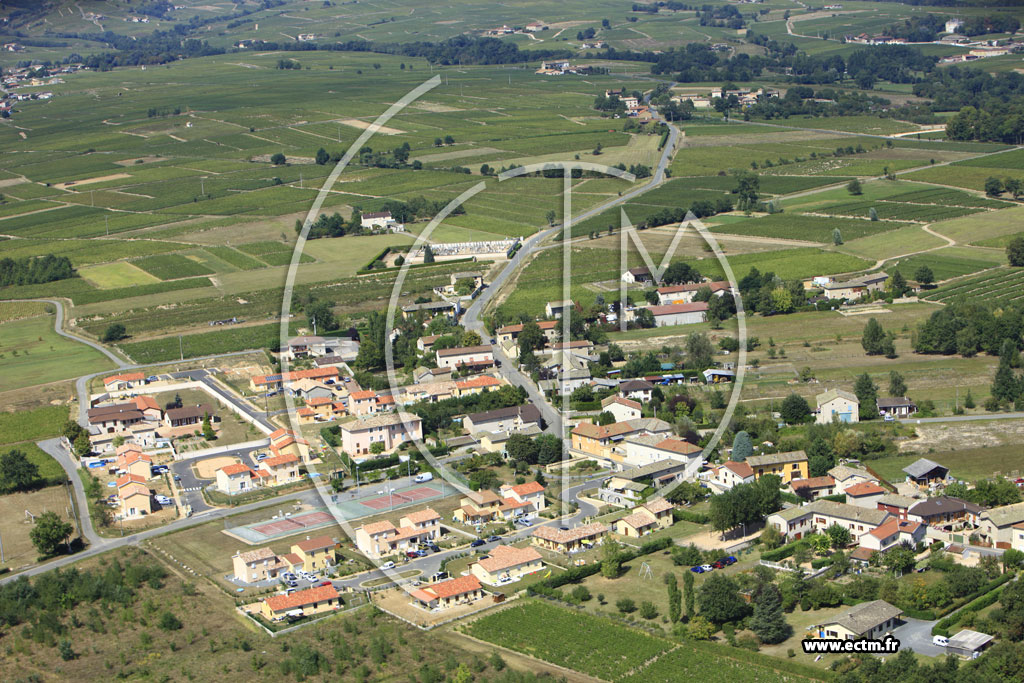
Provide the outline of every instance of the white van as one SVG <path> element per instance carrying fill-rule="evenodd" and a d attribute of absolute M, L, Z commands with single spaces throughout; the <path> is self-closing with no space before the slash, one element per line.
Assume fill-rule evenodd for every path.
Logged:
<path fill-rule="evenodd" d="M 380 569 L 385 570 L 387 570 L 395 568 L 395 564 L 393 561 L 389 561 L 384 563 L 380 566 Z"/>
<path fill-rule="evenodd" d="M 942 647 L 948 647 L 948 638 L 944 636 L 940 635 L 934 635 L 932 640 L 934 645 Z"/>
<path fill-rule="evenodd" d="M 421 483 L 428 482 L 433 480 L 433 473 L 420 473 L 414 477 L 413 481 L 416 483 Z"/>

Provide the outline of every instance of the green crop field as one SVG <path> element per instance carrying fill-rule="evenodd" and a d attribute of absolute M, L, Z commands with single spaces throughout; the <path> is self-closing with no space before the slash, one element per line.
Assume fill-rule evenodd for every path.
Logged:
<path fill-rule="evenodd" d="M 838 228 L 844 241 L 891 231 L 902 226 L 898 223 L 883 221 L 857 220 L 835 217 L 824 217 L 796 214 L 783 213 L 741 220 L 730 221 L 722 225 L 716 225 L 709 228 L 712 232 L 831 243 L 833 239 L 833 231 Z"/>
<path fill-rule="evenodd" d="M 898 267 L 905 277 L 912 278 L 918 269 L 923 266 L 929 266 L 938 282 L 974 273 L 997 266 L 1004 260 L 998 252 L 994 255 L 986 251 L 964 247 L 949 247 L 926 253 L 915 255 L 896 261 L 893 265 Z"/>
<path fill-rule="evenodd" d="M 991 270 L 974 277 L 953 281 L 925 295 L 926 299 L 939 302 L 947 302 L 959 298 L 996 303 L 1015 301 L 1024 298 L 1024 269 L 1016 268 L 1000 268 Z"/>
<path fill-rule="evenodd" d="M 170 280 L 188 277 L 214 274 L 213 270 L 206 267 L 196 261 L 179 254 L 164 254 L 152 256 L 132 262 L 134 265 L 161 280 Z"/>
<path fill-rule="evenodd" d="M 90 372 L 111 369 L 115 366 L 109 359 L 81 342 L 70 340 L 54 333 L 54 316 L 44 314 L 12 321 L 0 323 L 0 357 L 4 370 L 0 379 L 0 391 L 4 391 L 66 379 Z M 0 303 L 0 307 L 12 305 Z"/>
<path fill-rule="evenodd" d="M 88 266 L 77 270 L 82 278 L 101 289 L 112 289 L 151 284 L 160 281 L 156 277 L 133 264 L 126 262 L 116 262 L 105 264 Z"/>

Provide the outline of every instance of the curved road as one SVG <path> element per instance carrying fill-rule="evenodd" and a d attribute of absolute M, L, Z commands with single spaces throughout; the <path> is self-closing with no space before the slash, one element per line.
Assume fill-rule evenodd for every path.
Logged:
<path fill-rule="evenodd" d="M 41 302 L 54 305 L 56 310 L 55 327 L 55 332 L 59 335 L 64 337 L 87 345 L 100 352 L 114 362 L 118 368 L 126 368 L 130 366 L 129 362 L 115 354 L 103 345 L 65 331 L 63 327 L 65 316 L 64 306 L 61 301 L 54 299 L 21 299 L 9 301 Z"/>

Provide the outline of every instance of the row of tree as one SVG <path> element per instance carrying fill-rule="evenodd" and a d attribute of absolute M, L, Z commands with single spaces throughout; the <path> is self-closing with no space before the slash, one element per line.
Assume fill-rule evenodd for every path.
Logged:
<path fill-rule="evenodd" d="M 41 284 L 74 277 L 74 269 L 69 258 L 65 256 L 57 256 L 49 254 L 43 256 L 18 258 L 19 259 L 5 258 L 0 259 L 0 286 Z"/>

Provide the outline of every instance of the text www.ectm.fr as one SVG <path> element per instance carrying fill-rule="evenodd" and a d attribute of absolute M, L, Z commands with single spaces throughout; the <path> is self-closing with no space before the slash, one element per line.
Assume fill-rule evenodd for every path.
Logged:
<path fill-rule="evenodd" d="M 803 651 L 808 654 L 825 653 L 893 653 L 898 652 L 901 641 L 887 634 L 884 639 L 864 639 L 854 640 L 832 639 L 824 639 L 802 640 Z"/>

